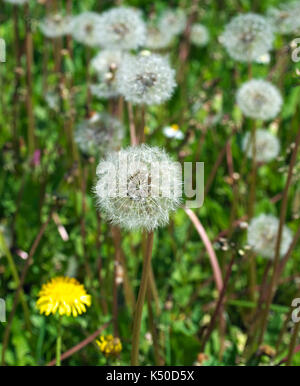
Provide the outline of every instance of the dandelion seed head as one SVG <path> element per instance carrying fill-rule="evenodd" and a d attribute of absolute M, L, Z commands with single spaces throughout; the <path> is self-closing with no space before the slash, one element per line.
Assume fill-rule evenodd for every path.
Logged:
<path fill-rule="evenodd" d="M 163 31 L 176 35 L 177 35 L 183 32 L 186 26 L 187 18 L 185 13 L 182 9 L 178 8 L 179 9 L 168 9 L 163 12 L 158 23 L 160 30 Z"/>
<path fill-rule="evenodd" d="M 118 153 L 111 153 L 98 164 L 97 171 L 98 180 L 95 189 L 100 210 L 104 213 L 109 221 L 113 224 L 126 229 L 143 229 L 150 231 L 167 224 L 169 220 L 169 212 L 177 209 L 181 201 L 181 190 L 182 186 L 181 169 L 179 164 L 171 160 L 164 150 L 156 147 L 150 147 L 146 145 L 142 145 L 120 150 Z M 113 181 L 118 181 L 114 185 Z"/>
<path fill-rule="evenodd" d="M 63 277 L 57 277 L 50 280 L 50 281 L 43 285 L 39 293 L 36 305 L 41 314 L 48 316 L 52 313 L 53 315 L 57 313 L 62 316 L 63 315 L 72 316 L 76 317 L 81 314 L 86 312 L 86 306 L 91 306 L 91 296 L 88 295 L 83 285 L 78 282 L 75 278 Z"/>
<path fill-rule="evenodd" d="M 264 120 L 269 120 L 275 118 L 279 113 L 281 109 L 282 103 L 282 98 L 278 89 L 273 85 L 269 82 L 259 79 L 253 79 L 243 84 L 238 91 L 236 97 L 237 103 L 240 108 L 245 116 L 250 118 Z"/>
<path fill-rule="evenodd" d="M 91 93 L 99 98 L 110 98 L 115 97 L 119 95 L 116 82 L 116 73 L 121 63 L 129 54 L 119 50 L 102 50 L 91 62 L 91 68 L 97 73 L 98 77 L 98 83 L 91 85 Z"/>
<path fill-rule="evenodd" d="M 158 27 L 153 25 L 149 25 L 147 29 L 147 34 L 145 46 L 146 47 L 152 50 L 157 50 L 161 49 L 168 48 L 171 44 L 175 35 L 168 30 L 162 30 L 162 29 Z"/>
<path fill-rule="evenodd" d="M 105 48 L 126 50 L 137 49 L 145 43 L 146 35 L 146 27 L 140 11 L 131 7 L 116 7 L 118 8 L 113 8 L 101 14 L 101 18 L 99 28 L 100 45 Z"/>
<path fill-rule="evenodd" d="M 257 217 L 253 218 L 250 223 L 248 229 L 248 243 L 252 248 L 255 252 L 263 257 L 270 259 L 274 259 L 277 237 L 278 236 L 279 220 L 272 215 L 262 214 Z M 280 256 L 285 255 L 292 241 L 292 233 L 290 229 L 286 226 L 284 226 L 282 234 L 281 244 L 280 249 Z"/>
<path fill-rule="evenodd" d="M 255 158 L 257 162 L 268 162 L 274 160 L 278 156 L 280 149 L 280 143 L 277 137 L 269 131 L 264 129 L 257 129 L 255 137 Z M 248 158 L 252 158 L 253 154 L 253 149 L 252 142 L 251 133 L 248 132 L 244 137 L 242 143 L 242 148 L 247 154 Z"/>
<path fill-rule="evenodd" d="M 204 46 L 208 43 L 209 39 L 209 34 L 208 29 L 203 25 L 198 23 L 193 25 L 192 24 L 191 30 L 190 39 L 193 44 L 197 46 Z"/>
<path fill-rule="evenodd" d="M 151 105 L 160 104 L 171 98 L 176 85 L 175 78 L 175 71 L 170 66 L 167 59 L 159 55 L 152 54 L 150 55 L 140 55 L 136 57 L 127 57 L 122 63 L 116 76 L 118 88 L 121 95 L 123 95 L 126 100 L 138 104 L 146 104 Z"/>
<path fill-rule="evenodd" d="M 300 20 L 299 16 L 300 12 L 300 1 L 292 1 L 294 2 L 284 3 L 280 4 L 278 8 L 273 7 L 269 8 L 267 12 L 267 16 L 276 31 L 282 34 L 290 34 L 297 31 L 300 27 Z"/>
<path fill-rule="evenodd" d="M 83 12 L 73 18 L 72 29 L 72 35 L 75 40 L 83 44 L 91 47 L 100 46 L 100 36 L 101 32 L 98 27 L 101 19 L 100 15 L 94 12 Z"/>
<path fill-rule="evenodd" d="M 85 155 L 97 157 L 105 155 L 109 151 L 113 151 L 119 149 L 124 135 L 124 128 L 120 121 L 106 113 L 94 113 L 92 117 L 81 122 L 77 127 L 74 136 L 75 141 L 82 152 Z"/>
<path fill-rule="evenodd" d="M 41 21 L 39 25 L 42 32 L 47 38 L 54 38 L 61 37 L 65 35 L 70 34 L 72 30 L 72 18 L 68 16 L 64 16 L 60 14 L 54 14 L 47 17 L 42 21 Z"/>
<path fill-rule="evenodd" d="M 237 61 L 246 62 L 254 61 L 259 57 L 269 52 L 272 48 L 274 38 L 274 34 L 272 26 L 268 20 L 262 16 L 251 13 L 242 14 L 235 17 L 227 24 L 221 37 L 221 41 L 230 56 Z"/>

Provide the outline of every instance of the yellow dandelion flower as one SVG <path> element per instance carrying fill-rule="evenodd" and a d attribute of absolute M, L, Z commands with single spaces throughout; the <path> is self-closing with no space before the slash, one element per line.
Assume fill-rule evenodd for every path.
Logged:
<path fill-rule="evenodd" d="M 39 298 L 36 304 L 41 314 L 45 313 L 45 315 L 55 314 L 58 310 L 59 315 L 64 315 L 77 317 L 77 315 L 86 312 L 86 306 L 91 306 L 91 296 L 88 295 L 83 285 L 79 283 L 76 279 L 67 277 L 57 277 L 50 280 L 50 281 L 43 285 L 39 294 Z"/>
<path fill-rule="evenodd" d="M 111 335 L 107 335 L 106 337 L 102 335 L 101 337 L 100 335 L 100 340 L 96 340 L 96 342 L 101 352 L 107 356 L 115 356 L 119 355 L 122 350 L 122 344 L 119 338 L 118 337 L 114 337 Z"/>

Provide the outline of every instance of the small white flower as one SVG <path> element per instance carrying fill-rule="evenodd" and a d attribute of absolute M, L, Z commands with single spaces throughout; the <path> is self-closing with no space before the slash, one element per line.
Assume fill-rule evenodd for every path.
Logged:
<path fill-rule="evenodd" d="M 119 149 L 124 135 L 124 128 L 120 121 L 110 115 L 103 113 L 99 114 L 95 113 L 88 119 L 83 121 L 77 126 L 74 137 L 75 141 L 82 152 L 89 156 L 102 156 L 109 151 L 113 151 Z"/>
<path fill-rule="evenodd" d="M 72 29 L 72 18 L 68 16 L 63 16 L 60 14 L 53 14 L 44 19 L 40 24 L 40 28 L 42 32 L 46 37 L 51 38 L 55 38 L 63 36 L 71 33 Z"/>
<path fill-rule="evenodd" d="M 257 217 L 253 218 L 250 223 L 248 229 L 248 243 L 252 248 L 255 252 L 263 257 L 270 259 L 274 259 L 277 238 L 278 234 L 279 220 L 272 215 L 262 214 Z M 290 229 L 286 226 L 284 226 L 282 234 L 281 244 L 280 249 L 280 255 L 281 257 L 285 255 L 292 241 L 292 233 Z"/>
<path fill-rule="evenodd" d="M 161 31 L 164 31 L 172 34 L 177 35 L 183 32 L 186 26 L 187 18 L 185 12 L 181 9 L 179 8 L 174 10 L 172 9 L 166 9 L 161 16 L 158 24 Z"/>
<path fill-rule="evenodd" d="M 249 62 L 254 61 L 259 57 L 269 52 L 272 48 L 274 37 L 273 29 L 271 24 L 265 17 L 252 13 L 248 13 L 235 16 L 225 28 L 225 30 L 221 38 L 221 42 L 225 47 L 231 57 L 236 60 L 243 62 Z"/>
<path fill-rule="evenodd" d="M 265 54 L 260 56 L 256 59 L 256 63 L 263 64 L 269 64 L 271 60 L 271 55 L 268 53 Z"/>
<path fill-rule="evenodd" d="M 278 156 L 280 149 L 280 144 L 278 138 L 273 134 L 267 130 L 261 129 L 257 129 L 255 137 L 255 157 L 257 162 L 268 162 L 274 159 Z M 248 158 L 252 158 L 253 154 L 251 133 L 248 132 L 244 137 L 242 143 L 242 149 L 247 152 Z"/>
<path fill-rule="evenodd" d="M 135 57 L 126 58 L 122 63 L 116 76 L 119 92 L 124 96 L 127 101 L 139 104 L 146 104 L 151 105 L 160 104 L 169 99 L 170 99 L 176 86 L 175 77 L 175 71 L 170 66 L 166 58 L 155 54 L 153 54 L 148 56 L 142 55 Z"/>
<path fill-rule="evenodd" d="M 128 7 L 116 7 L 118 8 L 113 8 L 101 14 L 101 19 L 98 28 L 99 32 L 100 44 L 103 47 L 111 49 L 121 49 L 125 50 L 136 49 L 144 44 L 146 37 L 146 27 L 140 11 L 134 8 Z"/>
<path fill-rule="evenodd" d="M 105 214 L 110 222 L 126 229 L 143 229 L 150 231 L 167 224 L 169 220 L 169 212 L 177 209 L 181 201 L 182 178 L 180 164 L 172 161 L 165 151 L 156 147 L 151 147 L 143 145 L 123 149 L 117 153 L 110 154 L 103 160 L 99 164 L 97 168 L 98 181 L 95 190 L 97 197 L 100 210 Z"/>
<path fill-rule="evenodd" d="M 273 85 L 269 82 L 259 79 L 253 79 L 243 84 L 238 91 L 236 97 L 238 106 L 239 106 L 245 116 L 250 118 L 264 120 L 268 120 L 272 119 L 278 115 L 281 109 L 282 103 L 282 98 L 278 89 Z"/>
<path fill-rule="evenodd" d="M 163 132 L 166 137 L 169 138 L 179 139 L 180 140 L 184 138 L 184 136 L 183 132 L 179 130 L 179 126 L 176 124 L 171 124 L 173 125 L 164 127 Z"/>
<path fill-rule="evenodd" d="M 190 38 L 192 43 L 197 46 L 204 46 L 208 43 L 209 39 L 209 33 L 207 29 L 204 25 L 197 23 L 199 24 L 196 24 L 192 25 L 191 29 L 191 33 Z"/>
<path fill-rule="evenodd" d="M 267 16 L 271 22 L 273 26 L 276 31 L 282 34 L 290 34 L 297 31 L 300 27 L 300 16 L 299 18 L 300 10 L 300 1 L 292 1 L 294 2 L 280 4 L 278 8 L 270 7 L 272 8 L 268 9 Z"/>
<path fill-rule="evenodd" d="M 149 25 L 147 29 L 147 36 L 145 46 L 150 49 L 154 50 L 165 49 L 163 48 L 168 48 L 171 44 L 175 35 L 173 34 L 168 30 L 162 30 L 158 27 L 151 25 Z"/>
<path fill-rule="evenodd" d="M 94 12 L 83 12 L 73 18 L 72 29 L 72 35 L 75 40 L 79 42 L 88 46 L 100 46 L 100 36 L 101 32 L 98 27 L 100 22 L 100 15 Z"/>

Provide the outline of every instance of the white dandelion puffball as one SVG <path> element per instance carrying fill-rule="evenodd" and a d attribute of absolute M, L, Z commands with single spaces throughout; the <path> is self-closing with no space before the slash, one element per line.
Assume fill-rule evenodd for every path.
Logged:
<path fill-rule="evenodd" d="M 160 104 L 169 99 L 170 99 L 176 86 L 175 75 L 175 70 L 171 69 L 167 59 L 157 54 L 153 54 L 149 55 L 140 55 L 136 57 L 130 57 L 123 61 L 116 75 L 117 83 L 120 94 L 123 95 L 126 100 L 138 104 L 144 104 L 151 105 Z"/>
<path fill-rule="evenodd" d="M 94 113 L 90 118 L 83 121 L 77 127 L 74 136 L 75 141 L 83 154 L 90 156 L 96 156 L 94 157 L 102 156 L 109 151 L 114 151 L 119 149 L 124 135 L 124 128 L 120 121 L 113 117 L 105 113 L 97 114 L 99 113 Z"/>
<path fill-rule="evenodd" d="M 55 38 L 63 36 L 71 33 L 72 29 L 72 18 L 67 16 L 63 16 L 60 14 L 54 14 L 49 16 L 42 21 L 41 21 L 39 25 L 42 32 L 46 37 L 51 38 Z"/>
<path fill-rule="evenodd" d="M 282 103 L 282 98 L 280 93 L 278 89 L 273 85 L 270 82 L 259 79 L 253 79 L 243 84 L 238 91 L 236 97 L 237 103 L 240 108 L 245 116 L 250 118 L 264 120 L 269 120 L 275 118 L 279 113 L 281 109 Z"/>
<path fill-rule="evenodd" d="M 280 149 L 280 144 L 278 138 L 273 134 L 269 131 L 264 129 L 257 129 L 255 137 L 255 158 L 257 162 L 268 162 L 274 159 L 278 156 Z M 251 133 L 248 132 L 244 137 L 242 143 L 242 148 L 247 154 L 248 158 L 252 158 L 253 154 L 252 138 Z"/>
<path fill-rule="evenodd" d="M 172 34 L 177 35 L 182 33 L 185 29 L 187 21 L 187 18 L 185 12 L 181 9 L 179 8 L 174 10 L 172 9 L 167 9 L 167 10 L 163 12 L 158 23 L 159 27 L 161 31 L 167 31 Z"/>
<path fill-rule="evenodd" d="M 209 34 L 208 29 L 203 25 L 198 23 L 193 25 L 192 24 L 191 30 L 190 39 L 193 44 L 197 46 L 204 46 L 208 43 L 209 39 Z"/>
<path fill-rule="evenodd" d="M 147 35 L 145 45 L 148 49 L 154 50 L 165 49 L 163 48 L 168 48 L 171 44 L 175 35 L 168 30 L 162 30 L 158 27 L 151 25 L 150 24 L 147 28 Z"/>
<path fill-rule="evenodd" d="M 271 24 L 265 17 L 252 13 L 245 14 L 242 14 L 235 17 L 226 25 L 225 30 L 220 39 L 230 56 L 237 61 L 246 62 L 254 61 L 259 57 L 269 52 L 272 48 L 274 37 L 273 29 Z"/>
<path fill-rule="evenodd" d="M 140 11 L 134 8 L 128 7 L 116 7 L 118 8 L 113 8 L 101 14 L 101 19 L 98 27 L 100 40 L 100 45 L 105 48 L 129 50 L 138 48 L 144 44 L 146 37 L 146 27 Z"/>
<path fill-rule="evenodd" d="M 22 5 L 28 2 L 28 0 L 4 0 L 5 2 L 10 3 L 16 5 Z"/>
<path fill-rule="evenodd" d="M 72 29 L 72 35 L 75 40 L 81 43 L 92 47 L 96 46 L 100 46 L 100 32 L 98 27 L 100 22 L 100 15 L 94 12 L 83 12 L 73 18 Z"/>
<path fill-rule="evenodd" d="M 156 147 L 151 147 L 143 145 L 126 148 L 116 153 L 109 154 L 106 159 L 101 160 L 97 168 L 97 175 L 98 179 L 95 189 L 100 210 L 104 213 L 109 221 L 114 224 L 126 229 L 143 229 L 150 231 L 167 224 L 169 220 L 169 212 L 174 211 L 178 208 L 181 202 L 182 180 L 181 166 L 178 162 L 173 162 L 164 150 Z"/>
<path fill-rule="evenodd" d="M 248 229 L 248 243 L 252 248 L 255 252 L 263 257 L 270 259 L 274 259 L 275 255 L 275 251 L 279 225 L 279 220 L 272 215 L 261 214 L 257 217 L 253 218 L 250 223 Z M 280 257 L 284 256 L 287 252 L 292 241 L 292 233 L 290 229 L 286 226 L 284 226 L 282 234 L 281 244 L 280 249 Z"/>
<path fill-rule="evenodd" d="M 172 138 L 176 139 L 181 140 L 184 138 L 184 134 L 180 129 L 179 131 L 179 126 L 176 124 L 172 124 L 171 126 L 167 126 L 163 128 L 163 132 L 166 137 L 168 138 Z"/>
<path fill-rule="evenodd" d="M 118 68 L 122 60 L 123 56 L 124 55 L 122 51 L 118 50 L 101 50 L 91 61 L 91 67 L 93 70 L 97 72 L 97 74 L 102 76 L 106 74 L 112 70 L 113 69 Z"/>
<path fill-rule="evenodd" d="M 272 7 L 268 9 L 267 16 L 271 22 L 273 26 L 276 31 L 282 34 L 290 34 L 297 31 L 300 27 L 300 1 L 292 1 L 294 2 L 280 4 L 278 8 Z"/>
<path fill-rule="evenodd" d="M 100 98 L 110 98 L 117 97 L 119 94 L 116 83 L 116 72 L 118 69 L 122 60 L 129 54 L 123 52 L 119 50 L 102 50 L 97 56 L 92 59 L 91 64 L 91 68 L 97 73 L 98 77 L 98 83 L 90 86 L 91 92 L 94 96 Z"/>

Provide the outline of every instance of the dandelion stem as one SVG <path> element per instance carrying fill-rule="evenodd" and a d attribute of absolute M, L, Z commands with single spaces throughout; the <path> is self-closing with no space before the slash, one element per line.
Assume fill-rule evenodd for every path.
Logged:
<path fill-rule="evenodd" d="M 62 336 L 62 331 L 61 320 L 61 316 L 59 316 L 58 324 L 57 328 L 57 332 L 56 349 L 56 366 L 61 366 L 61 354 Z"/>
<path fill-rule="evenodd" d="M 145 299 L 146 292 L 148 283 L 148 279 L 151 261 L 153 243 L 154 233 L 150 232 L 147 237 L 146 254 L 145 252 L 143 267 L 141 280 L 140 287 L 136 304 L 134 316 L 133 329 L 132 347 L 131 360 L 131 366 L 137 366 L 138 364 L 139 344 L 142 316 L 142 311 Z"/>
<path fill-rule="evenodd" d="M 127 104 L 128 110 L 129 123 L 130 131 L 131 145 L 134 146 L 136 146 L 138 143 L 138 141 L 136 133 L 136 129 L 134 121 L 133 109 L 131 103 L 129 103 Z"/>
<path fill-rule="evenodd" d="M 28 129 L 28 152 L 30 156 L 34 153 L 35 147 L 35 124 L 33 111 L 32 94 L 32 71 L 33 53 L 32 34 L 30 24 L 30 17 L 29 4 L 25 3 L 24 7 L 24 11 L 26 23 L 26 41 L 25 45 L 26 49 L 26 78 L 27 82 L 26 105 L 27 109 Z"/>

